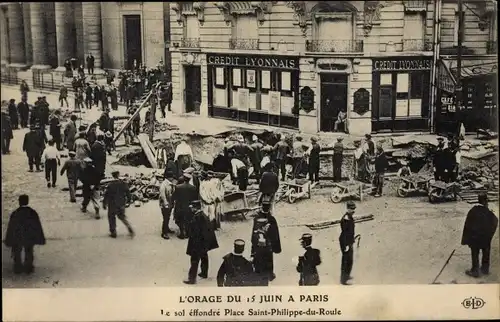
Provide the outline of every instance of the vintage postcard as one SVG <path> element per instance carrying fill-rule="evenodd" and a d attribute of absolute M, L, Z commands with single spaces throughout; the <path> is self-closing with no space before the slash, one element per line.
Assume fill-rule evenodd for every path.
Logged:
<path fill-rule="evenodd" d="M 497 0 L 395 0 L 391 1 L 0 2 L 2 154 L 2 281 L 3 321 L 195 321 L 386 320 L 500 319 L 500 263 L 498 221 L 499 214 Z"/>

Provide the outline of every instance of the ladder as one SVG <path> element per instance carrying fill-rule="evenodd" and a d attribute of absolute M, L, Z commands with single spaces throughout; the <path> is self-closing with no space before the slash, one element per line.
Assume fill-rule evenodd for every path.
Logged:
<path fill-rule="evenodd" d="M 112 142 L 116 142 L 118 138 L 122 135 L 126 128 L 131 125 L 132 121 L 138 116 L 140 112 L 144 107 L 149 105 L 151 96 L 155 93 L 157 93 L 157 89 L 161 86 L 161 82 L 157 82 L 149 92 L 144 94 L 139 100 L 140 104 L 135 112 L 129 119 L 117 134 Z"/>

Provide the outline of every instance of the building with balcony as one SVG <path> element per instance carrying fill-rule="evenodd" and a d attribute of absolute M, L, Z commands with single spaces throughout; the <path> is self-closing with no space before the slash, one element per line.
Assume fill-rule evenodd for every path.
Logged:
<path fill-rule="evenodd" d="M 133 65 L 134 60 L 147 66 L 156 66 L 162 59 L 167 66 L 169 62 L 168 54 L 170 15 L 168 2 L 56 2 L 13 2 L 0 4 L 0 12 L 1 58 L 2 68 L 21 69 L 29 68 L 49 71 L 54 68 L 64 70 L 65 59 L 76 58 L 85 65 L 85 58 L 90 52 L 94 56 L 96 72 L 100 72 L 104 69 L 115 70 L 130 69 Z"/>
<path fill-rule="evenodd" d="M 455 131 L 461 121 L 464 125 L 467 131 L 475 131 L 480 128 L 497 130 L 498 111 L 497 102 L 498 84 L 497 80 L 498 74 L 497 37 L 498 33 L 497 24 L 498 17 L 496 1 L 487 0 L 469 1 L 463 1 L 462 12 L 463 22 L 462 53 L 460 77 L 458 76 L 457 65 L 460 11 L 456 1 L 443 0 L 439 2 L 440 10 L 438 14 L 440 18 L 437 27 L 439 32 L 438 43 L 438 54 L 436 79 L 435 98 L 435 116 L 433 123 L 437 132 Z M 457 105 L 456 101 L 457 95 L 461 103 Z"/>
<path fill-rule="evenodd" d="M 348 112 L 345 130 L 351 133 L 361 133 L 387 131 L 429 130 L 430 101 L 429 92 L 433 53 L 433 23 L 434 1 L 226 1 L 221 2 L 174 2 L 171 6 L 171 33 L 172 77 L 175 105 L 180 113 L 192 112 L 207 116 L 260 124 L 298 129 L 306 132 L 331 131 L 340 111 Z"/>

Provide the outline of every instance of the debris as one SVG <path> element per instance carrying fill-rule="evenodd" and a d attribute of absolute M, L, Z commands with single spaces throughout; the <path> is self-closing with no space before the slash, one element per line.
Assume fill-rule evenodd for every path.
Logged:
<path fill-rule="evenodd" d="M 144 153 L 145 153 L 146 157 L 149 162 L 149 163 L 154 169 L 158 168 L 158 166 L 156 160 L 156 150 L 151 143 L 147 135 L 143 133 L 142 133 L 137 136 L 137 137 L 140 144 Z"/>
<path fill-rule="evenodd" d="M 310 224 L 305 224 L 305 226 L 312 230 L 317 230 L 329 228 L 339 224 L 341 220 L 339 219 L 340 220 L 326 221 Z M 369 214 L 367 215 L 354 216 L 354 222 L 357 223 L 373 220 L 375 215 Z"/>

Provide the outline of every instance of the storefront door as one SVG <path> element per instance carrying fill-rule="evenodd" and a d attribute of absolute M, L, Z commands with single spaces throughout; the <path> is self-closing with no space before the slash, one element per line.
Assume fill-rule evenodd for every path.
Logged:
<path fill-rule="evenodd" d="M 125 60 L 126 68 L 130 70 L 134 69 L 134 61 L 136 61 L 138 67 L 142 63 L 142 59 L 141 24 L 141 15 L 124 15 L 125 43 Z"/>
<path fill-rule="evenodd" d="M 200 113 L 201 95 L 201 70 L 200 66 L 185 66 L 185 88 L 184 92 L 185 112 L 187 113 L 194 112 L 198 115 Z"/>
<path fill-rule="evenodd" d="M 347 111 L 347 93 L 348 91 L 347 74 L 321 74 L 321 94 L 320 117 L 320 131 L 327 132 L 333 131 L 334 127 L 334 123 L 337 118 L 338 114 L 341 110 Z"/>

